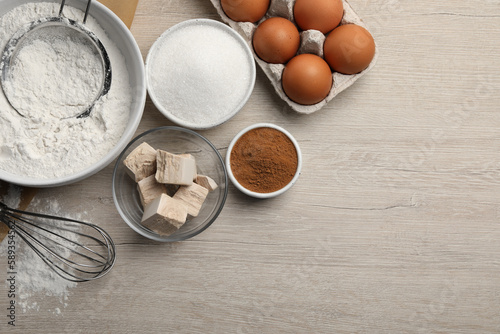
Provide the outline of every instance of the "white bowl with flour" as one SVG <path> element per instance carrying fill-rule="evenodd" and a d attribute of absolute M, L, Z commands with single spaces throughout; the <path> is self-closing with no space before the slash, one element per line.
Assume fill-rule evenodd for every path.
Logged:
<path fill-rule="evenodd" d="M 197 130 L 213 128 L 227 121 L 238 113 L 246 103 L 254 88 L 256 73 L 255 63 L 250 48 L 240 35 L 226 24 L 210 19 L 191 19 L 177 24 L 167 30 L 155 41 L 148 54 L 146 61 L 146 75 L 149 95 L 155 105 L 163 115 L 173 122 L 184 127 Z"/>
<path fill-rule="evenodd" d="M 30 69 L 37 76 L 23 86 L 23 76 L 19 77 L 19 97 L 26 108 L 35 111 L 24 117 L 19 115 L 8 103 L 0 90 L 0 179 L 15 184 L 34 187 L 48 187 L 65 185 L 82 180 L 98 172 L 114 160 L 133 137 L 141 119 L 146 99 L 146 84 L 143 60 L 136 42 L 129 30 L 115 14 L 103 5 L 93 1 L 85 26 L 95 33 L 105 47 L 111 61 L 112 73 L 111 87 L 107 95 L 98 101 L 89 117 L 80 119 L 75 118 L 61 119 L 45 112 L 37 114 L 36 110 L 43 110 L 46 103 L 61 103 L 70 107 L 71 101 L 78 99 L 86 100 L 85 90 L 79 91 L 79 80 L 93 80 L 92 75 L 100 79 L 100 74 L 91 74 L 92 64 L 82 53 L 75 57 L 74 44 L 65 44 L 58 38 L 51 49 L 42 41 L 23 55 L 23 67 Z M 1 0 L 0 5 L 0 52 L 15 31 L 25 24 L 42 17 L 57 16 L 61 1 L 39 0 Z M 62 14 L 81 23 L 87 0 L 68 0 Z M 21 86 L 35 88 L 44 94 L 32 94 L 22 93 Z M 65 69 L 74 57 L 77 68 Z M 61 78 L 68 79 L 68 84 L 60 85 Z M 74 74 L 84 73 L 87 68 L 88 76 Z"/>

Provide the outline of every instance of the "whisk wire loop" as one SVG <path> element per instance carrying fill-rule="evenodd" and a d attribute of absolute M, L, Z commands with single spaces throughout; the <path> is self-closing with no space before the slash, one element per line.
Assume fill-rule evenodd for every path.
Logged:
<path fill-rule="evenodd" d="M 75 249 L 69 246 L 75 246 L 80 247 L 87 251 L 92 253 L 100 258 L 105 259 L 105 257 L 88 247 L 84 245 L 78 244 L 72 240 L 56 233 L 48 229 L 42 227 L 43 224 L 48 225 L 44 223 L 40 222 L 36 225 L 27 220 L 23 219 L 22 216 L 16 216 L 17 219 L 26 223 L 25 229 L 30 231 L 31 233 L 36 234 L 40 236 L 46 236 L 36 230 L 38 229 L 54 237 L 64 240 L 66 244 L 51 239 L 50 241 L 64 249 L 82 256 L 89 260 L 103 264 L 103 262 L 81 253 L 76 251 Z M 88 237 L 88 236 L 73 230 L 61 227 L 60 226 L 58 230 L 69 231 L 79 236 Z M 101 246 L 106 246 L 102 241 L 96 238 L 92 237 L 91 239 L 97 242 Z M 35 227 L 33 228 L 29 226 Z"/>
<path fill-rule="evenodd" d="M 39 213 L 27 212 L 11 208 L 0 202 L 0 221 L 10 228 L 58 275 L 67 280 L 77 282 L 89 281 L 102 277 L 110 271 L 114 264 L 116 256 L 114 242 L 106 231 L 96 225 L 68 218 L 55 216 Z"/>
<path fill-rule="evenodd" d="M 53 252 L 53 256 L 62 262 L 67 265 L 76 265 L 75 270 L 80 272 L 89 274 L 94 273 L 98 273 L 90 271 L 81 269 L 79 268 L 99 268 L 107 263 L 99 259 L 100 258 L 106 260 L 103 256 L 88 247 L 84 247 L 85 250 L 87 250 L 97 256 L 99 258 L 93 258 L 55 240 L 50 239 L 47 241 L 51 242 L 59 248 L 59 246 L 62 252 L 51 249 L 46 245 L 40 242 L 34 235 L 44 237 L 44 235 L 32 228 L 27 226 L 16 228 L 23 231 L 27 236 L 46 252 Z M 77 263 L 69 258 L 65 258 L 63 254 L 60 253 L 66 251 L 73 253 L 89 261 L 89 263 L 96 263 L 94 264 L 89 264 Z M 41 229 L 55 236 L 60 237 L 64 240 L 74 245 L 76 245 L 73 241 L 67 238 L 58 235 L 53 232 L 46 229 Z M 25 221 L 27 224 L 31 223 Z M 36 253 L 41 254 L 42 252 Z M 55 265 L 52 261 L 51 263 Z M 29 231 L 30 233 L 26 232 Z"/>

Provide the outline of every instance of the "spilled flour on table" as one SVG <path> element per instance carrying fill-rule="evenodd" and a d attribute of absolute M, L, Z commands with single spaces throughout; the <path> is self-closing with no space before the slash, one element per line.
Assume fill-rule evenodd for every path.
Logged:
<path fill-rule="evenodd" d="M 47 311 L 56 315 L 61 314 L 61 308 L 68 307 L 69 297 L 72 289 L 76 287 L 78 283 L 68 281 L 60 277 L 47 266 L 32 249 L 21 240 L 21 238 L 16 236 L 15 240 L 16 244 L 16 304 L 23 313 L 30 311 L 41 311 L 40 306 L 40 301 L 46 298 L 52 299 L 50 305 L 58 306 L 44 311 Z M 31 202 L 29 211 L 34 211 L 46 214 L 60 216 L 68 216 L 61 212 L 60 204 L 55 200 L 51 199 L 40 200 L 36 199 Z M 20 204 L 21 190 L 18 186 L 11 185 L 7 195 L 1 200 L 8 206 L 15 208 Z M 0 244 L 0 256 L 6 256 L 7 252 L 7 237 Z M 70 217 L 77 220 L 80 217 Z"/>

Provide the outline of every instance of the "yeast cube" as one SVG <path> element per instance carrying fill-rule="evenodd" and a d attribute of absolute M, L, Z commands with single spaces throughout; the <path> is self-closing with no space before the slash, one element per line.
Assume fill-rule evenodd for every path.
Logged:
<path fill-rule="evenodd" d="M 162 194 L 146 206 L 142 219 L 141 224 L 153 231 L 163 236 L 167 236 L 172 234 L 178 230 L 186 221 L 187 217 L 187 208 L 182 202 L 165 194 Z"/>
<path fill-rule="evenodd" d="M 151 175 L 155 174 L 157 166 L 156 163 L 156 157 L 157 153 L 155 149 L 145 142 L 143 142 L 130 153 L 123 162 L 126 168 L 128 174 L 137 182 Z"/>
<path fill-rule="evenodd" d="M 208 194 L 209 190 L 202 186 L 195 183 L 189 186 L 184 186 L 180 187 L 173 197 L 173 198 L 183 202 L 187 209 L 188 215 L 195 217 L 198 215 L 201 208 Z"/>
<path fill-rule="evenodd" d="M 161 183 L 181 185 L 191 185 L 196 174 L 196 162 L 194 157 L 184 157 L 180 155 L 176 155 L 162 150 L 158 150 L 156 156 L 157 169 L 155 176 L 157 181 Z"/>
<path fill-rule="evenodd" d="M 195 182 L 199 185 L 203 186 L 205 188 L 210 192 L 211 192 L 218 188 L 218 186 L 216 182 L 211 178 L 207 176 L 198 174 L 195 180 Z"/>
<path fill-rule="evenodd" d="M 139 194 L 142 206 L 144 208 L 155 199 L 159 197 L 162 194 L 168 194 L 167 188 L 165 184 L 158 183 L 156 180 L 155 175 L 151 175 L 138 182 L 137 187 Z"/>

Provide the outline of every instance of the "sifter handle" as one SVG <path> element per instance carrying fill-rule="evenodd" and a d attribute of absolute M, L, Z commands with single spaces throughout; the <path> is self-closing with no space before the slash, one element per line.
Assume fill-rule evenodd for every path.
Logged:
<path fill-rule="evenodd" d="M 92 0 L 89 0 L 87 4 L 83 21 L 84 25 L 85 24 L 87 19 L 91 3 Z M 66 0 L 62 0 L 58 16 L 61 17 L 62 15 L 63 9 L 65 5 Z"/>
<path fill-rule="evenodd" d="M 65 0 L 62 0 L 61 3 L 61 4 L 58 16 L 60 17 L 62 14 L 63 9 L 65 4 Z"/>
<path fill-rule="evenodd" d="M 85 24 L 87 19 L 89 10 L 91 3 L 92 0 L 89 0 L 87 4 L 87 7 L 86 8 L 84 17 L 83 22 Z"/>

